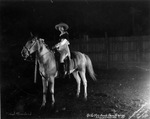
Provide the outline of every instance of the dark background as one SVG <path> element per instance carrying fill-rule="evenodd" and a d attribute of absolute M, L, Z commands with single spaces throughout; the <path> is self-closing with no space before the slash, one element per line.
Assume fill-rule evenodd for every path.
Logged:
<path fill-rule="evenodd" d="M 83 37 L 83 35 L 89 35 L 89 37 L 105 37 L 105 33 L 107 32 L 108 37 L 121 36 L 129 36 L 150 35 L 150 25 L 149 21 L 150 13 L 150 6 L 149 8 L 150 2 L 147 0 L 121 0 L 123 1 L 115 0 L 93 0 L 95 1 L 89 0 L 66 0 L 62 1 L 58 0 L 0 0 L 0 14 L 1 42 L 1 52 L 5 55 L 4 51 L 8 52 L 12 52 L 8 54 L 10 54 L 16 49 L 20 52 L 23 46 L 26 42 L 30 36 L 30 32 L 43 38 L 48 42 L 53 41 L 58 39 L 59 32 L 54 29 L 55 25 L 61 22 L 67 23 L 70 27 L 68 31 L 70 34 L 70 39 L 72 40 L 76 38 L 78 39 Z M 54 44 L 48 44 L 50 47 Z"/>
<path fill-rule="evenodd" d="M 72 1 L 67 0 L 63 1 L 55 0 L 30 0 L 32 1 L 26 0 L 0 0 L 0 25 L 1 31 L 0 42 L 1 64 L 1 73 L 2 79 L 8 80 L 13 76 L 17 77 L 22 74 L 31 74 L 27 71 L 32 71 L 32 67 L 34 67 L 34 62 L 26 63 L 21 56 L 21 52 L 22 48 L 30 37 L 30 32 L 34 33 L 33 34 L 45 39 L 45 41 L 51 48 L 54 44 L 53 40 L 54 41 L 58 40 L 59 32 L 54 29 L 55 25 L 61 22 L 66 22 L 69 26 L 70 42 L 76 39 L 81 39 L 85 35 L 89 35 L 89 37 L 105 37 L 106 32 L 108 37 L 123 36 L 135 36 L 150 35 L 150 27 L 149 20 L 150 6 L 149 8 L 150 3 L 149 1 L 141 0 L 134 1 L 124 0 L 123 1 L 111 0 L 112 1 L 106 0 L 107 1 L 102 0 L 98 1 L 98 0 L 93 1 L 91 0 L 80 0 L 82 1 L 74 0 L 70 0 Z"/>
<path fill-rule="evenodd" d="M 16 76 L 19 76 L 18 72 L 25 72 L 19 68 L 24 66 L 22 65 L 29 66 L 23 60 L 20 53 L 22 48 L 30 37 L 30 32 L 41 37 L 45 39 L 45 41 L 50 47 L 54 45 L 51 41 L 54 41 L 58 39 L 59 32 L 54 29 L 55 25 L 61 22 L 66 22 L 69 26 L 70 40 L 72 41 L 75 39 L 81 39 L 85 35 L 89 35 L 89 37 L 105 37 L 106 32 L 108 37 L 123 36 L 135 36 L 150 35 L 150 27 L 149 20 L 150 6 L 149 8 L 150 2 L 147 0 L 136 0 L 138 1 L 130 0 L 132 1 L 126 0 L 121 1 L 113 0 L 109 1 L 99 0 L 101 1 L 95 0 L 96 1 L 88 0 L 83 0 L 79 1 L 73 0 L 69 1 L 69 0 L 62 1 L 56 0 L 30 0 L 32 1 L 26 0 L 0 0 L 0 25 L 1 31 L 0 42 L 1 64 L 1 70 L 2 78 L 11 76 L 6 72 L 16 72 Z"/>
<path fill-rule="evenodd" d="M 8 45 L 8 47 L 13 46 L 20 46 L 25 43 L 30 36 L 30 32 L 43 38 L 47 41 L 56 40 L 59 32 L 54 29 L 54 26 L 60 22 L 66 22 L 69 26 L 70 39 L 81 38 L 85 34 L 89 35 L 89 37 L 105 37 L 105 33 L 107 32 L 108 37 L 117 36 L 149 35 L 150 33 L 149 15 L 150 9 L 149 7 L 150 3 L 148 0 L 136 0 L 138 1 L 133 0 L 129 1 L 130 0 L 121 0 L 123 1 L 115 0 L 94 0 L 96 1 L 88 0 L 70 0 L 72 1 L 67 0 L 63 1 L 57 0 L 15 0 L 0 0 L 0 18 L 2 48 Z"/>
<path fill-rule="evenodd" d="M 70 27 L 69 32 L 70 30 L 70 37 L 75 38 L 73 37 L 78 37 L 83 34 L 87 34 L 94 37 L 103 37 L 106 31 L 110 36 L 122 36 L 141 35 L 145 35 L 149 34 L 149 5 L 150 5 L 148 1 L 141 0 L 133 1 L 135 0 L 128 1 L 130 0 L 116 1 L 115 0 L 109 1 L 93 1 L 89 0 L 73 1 L 57 1 L 53 0 L 53 2 L 49 0 L 43 0 L 45 1 L 37 0 L 30 0 L 32 1 L 27 0 L 7 1 L 1 1 L 1 16 L 2 34 L 5 36 L 10 36 L 15 38 L 22 37 L 28 37 L 30 31 L 43 37 L 50 39 L 50 38 L 54 39 L 55 34 L 56 35 L 54 27 L 57 23 L 62 22 L 66 22 Z"/>
<path fill-rule="evenodd" d="M 1 81 L 2 97 L 2 101 L 3 103 L 2 108 L 3 112 L 13 112 L 14 105 L 18 102 L 18 99 L 23 93 L 29 96 L 23 96 L 23 98 L 30 97 L 27 93 L 32 94 L 36 94 L 36 93 L 40 95 L 36 103 L 40 104 L 42 93 L 42 85 L 41 78 L 38 73 L 39 80 L 36 86 L 33 82 L 34 74 L 34 62 L 30 62 L 24 61 L 21 55 L 22 46 L 23 47 L 30 37 L 30 32 L 34 33 L 33 34 L 45 39 L 45 41 L 50 47 L 53 46 L 53 41 L 56 41 L 59 34 L 59 32 L 54 29 L 55 25 L 61 22 L 66 22 L 69 26 L 70 42 L 76 39 L 82 39 L 83 35 L 89 35 L 89 37 L 105 37 L 106 32 L 108 37 L 127 36 L 139 36 L 150 35 L 150 2 L 147 0 L 130 0 L 121 0 L 123 1 L 115 0 L 67 0 L 63 1 L 57 0 L 7 0 L 1 0 L 0 3 L 0 66 Z M 75 92 L 74 90 L 69 92 Z M 63 98 L 57 98 L 58 100 Z M 76 110 L 78 110 L 78 104 Z M 37 106 L 32 106 L 35 108 Z M 61 90 L 57 92 L 61 92 Z"/>

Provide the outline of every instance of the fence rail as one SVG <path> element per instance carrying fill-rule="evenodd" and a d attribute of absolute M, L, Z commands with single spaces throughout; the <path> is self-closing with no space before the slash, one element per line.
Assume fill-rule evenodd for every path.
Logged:
<path fill-rule="evenodd" d="M 136 65 L 140 66 L 143 65 L 147 65 L 148 67 L 150 60 L 150 36 L 136 36 L 132 37 L 114 37 L 108 38 L 110 37 L 102 38 L 89 38 L 87 37 L 83 39 L 71 41 L 71 50 L 75 50 L 80 51 L 89 55 L 92 60 L 93 64 L 100 68 L 114 68 L 112 67 L 119 68 L 126 68 L 133 67 Z"/>

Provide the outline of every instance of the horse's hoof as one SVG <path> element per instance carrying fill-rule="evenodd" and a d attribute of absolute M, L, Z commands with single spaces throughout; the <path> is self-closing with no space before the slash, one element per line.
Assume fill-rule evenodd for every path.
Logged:
<path fill-rule="evenodd" d="M 54 107 L 54 103 L 52 103 L 51 105 L 52 109 Z"/>
<path fill-rule="evenodd" d="M 77 100 L 79 97 L 78 93 L 76 96 Z"/>
<path fill-rule="evenodd" d="M 56 110 L 55 113 L 58 113 L 59 111 L 60 110 Z"/>
<path fill-rule="evenodd" d="M 87 101 L 87 97 L 86 98 L 85 96 L 84 101 Z"/>
<path fill-rule="evenodd" d="M 51 107 L 54 108 L 55 106 L 55 102 L 53 102 L 52 104 L 51 102 Z"/>
<path fill-rule="evenodd" d="M 64 107 L 63 106 L 62 111 L 65 111 L 66 109 L 66 107 Z"/>
<path fill-rule="evenodd" d="M 42 104 L 40 108 L 41 109 L 43 109 L 45 106 L 45 104 Z"/>

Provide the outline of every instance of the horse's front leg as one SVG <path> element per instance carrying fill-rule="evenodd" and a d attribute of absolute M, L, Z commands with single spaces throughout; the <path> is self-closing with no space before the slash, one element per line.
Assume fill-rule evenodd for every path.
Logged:
<path fill-rule="evenodd" d="M 54 77 L 50 77 L 49 82 L 50 83 L 49 88 L 51 94 L 52 104 L 51 102 L 53 108 L 55 102 L 54 93 Z"/>
<path fill-rule="evenodd" d="M 43 90 L 43 99 L 41 107 L 44 107 L 46 103 L 46 97 L 48 85 L 48 80 L 43 77 L 42 78 Z"/>

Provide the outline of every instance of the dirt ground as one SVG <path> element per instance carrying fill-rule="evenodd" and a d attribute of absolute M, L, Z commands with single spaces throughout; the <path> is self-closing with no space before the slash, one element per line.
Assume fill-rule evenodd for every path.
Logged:
<path fill-rule="evenodd" d="M 136 69 L 137 70 L 120 70 L 113 69 L 109 70 L 96 70 L 97 77 L 97 81 L 93 81 L 87 74 L 88 88 L 88 99 L 86 102 L 83 98 L 83 84 L 81 90 L 80 97 L 76 99 L 75 93 L 76 95 L 76 84 L 75 80 L 71 75 L 71 79 L 56 79 L 55 88 L 55 97 L 56 103 L 54 108 L 51 108 L 50 103 L 51 102 L 50 98 L 50 94 L 48 91 L 47 103 L 45 108 L 40 109 L 41 104 L 42 100 L 42 85 L 41 80 L 39 75 L 37 81 L 34 85 L 33 77 L 29 76 L 28 77 L 23 75 L 21 76 L 17 75 L 16 79 L 12 79 L 12 80 L 8 82 L 3 80 L 1 87 L 1 107 L 2 119 L 15 118 L 25 119 L 27 118 L 32 119 L 39 118 L 88 118 L 111 119 L 150 119 L 150 106 L 148 106 L 150 99 L 150 72 L 145 71 Z M 143 104 L 145 106 L 142 108 Z"/>

